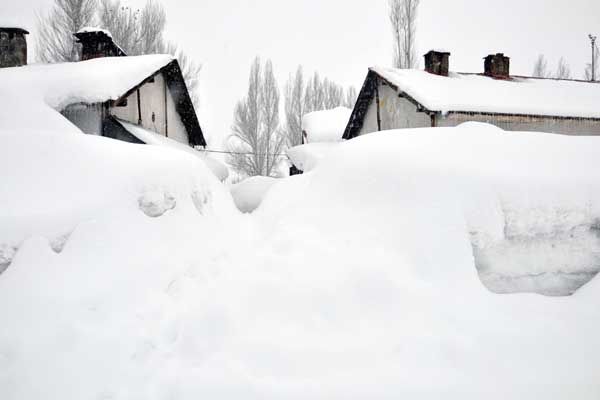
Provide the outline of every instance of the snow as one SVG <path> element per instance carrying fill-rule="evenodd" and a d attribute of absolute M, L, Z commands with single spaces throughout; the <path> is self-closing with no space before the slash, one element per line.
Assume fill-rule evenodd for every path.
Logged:
<path fill-rule="evenodd" d="M 29 30 L 23 22 L 23 18 L 15 18 L 14 16 L 6 15 L 0 15 L 0 29 L 5 28 L 22 29 L 27 31 Z"/>
<path fill-rule="evenodd" d="M 232 186 L 230 190 L 235 203 L 239 210 L 245 213 L 250 213 L 256 210 L 260 205 L 265 196 L 274 184 L 275 184 L 280 180 L 275 178 L 259 176 L 255 176 L 246 179 Z"/>
<path fill-rule="evenodd" d="M 107 30 L 102 28 L 96 27 L 85 27 L 81 29 L 76 33 L 92 33 L 94 32 L 103 33 L 112 39 L 113 37 L 111 33 Z"/>
<path fill-rule="evenodd" d="M 560 289 L 568 273 L 597 270 L 600 170 L 596 149 L 600 138 L 507 132 L 486 125 L 469 124 L 458 127 L 380 132 L 341 143 L 308 174 L 291 177 L 272 186 L 253 215 L 241 216 L 226 190 L 195 156 L 156 146 L 139 146 L 92 136 L 22 132 L 0 135 L 0 170 L 10 172 L 0 187 L 0 229 L 4 238 L 24 232 L 9 267 L 0 277 L 0 315 L 5 322 L 0 331 L 0 395 L 5 400 L 37 399 L 321 399 L 572 399 L 595 400 L 600 396 L 598 365 L 600 358 L 600 280 L 596 277 L 568 298 L 524 293 L 501 295 L 492 292 L 499 279 L 485 278 L 488 271 L 512 279 L 512 291 L 530 291 L 523 279 L 542 284 L 536 290 Z M 554 275 L 554 283 L 535 276 Z"/>
<path fill-rule="evenodd" d="M 317 111 L 305 114 L 302 119 L 302 130 L 307 133 L 307 143 L 322 142 L 328 142 L 341 141 L 343 134 L 351 116 L 352 110 L 344 107 L 339 107 L 334 109 L 321 111 Z"/>
<path fill-rule="evenodd" d="M 333 151 L 338 147 L 339 143 L 331 142 L 321 142 L 323 143 L 315 142 L 293 147 L 285 151 L 292 164 L 296 166 L 300 171 L 307 172 L 313 169 L 318 165 L 320 161 L 328 157 L 332 151 Z"/>
<path fill-rule="evenodd" d="M 500 80 L 476 74 L 468 74 L 450 73 L 448 78 L 417 70 L 406 70 L 381 67 L 373 67 L 372 70 L 412 97 L 430 111 L 448 112 L 453 111 L 494 113 L 589 118 L 600 118 L 600 86 L 595 83 L 576 81 L 514 77 L 510 80 Z"/>
<path fill-rule="evenodd" d="M 90 135 L 70 135 L 59 132 L 26 133 L 20 132 L 0 132 L 1 151 L 0 171 L 11 171 L 3 174 L 0 205 L 0 264 L 6 265 L 14 255 L 16 249 L 29 237 L 41 235 L 51 242 L 64 240 L 64 235 L 70 235 L 81 224 L 107 214 L 129 211 L 136 214 L 139 207 L 146 215 L 159 216 L 172 209 L 198 208 L 193 197 L 211 197 L 210 207 L 234 207 L 228 195 L 199 157 L 165 147 L 138 145 Z"/>
<path fill-rule="evenodd" d="M 162 146 L 186 152 L 202 159 L 207 166 L 220 181 L 223 181 L 227 179 L 229 175 L 229 170 L 224 164 L 203 152 L 181 143 L 143 128 L 143 127 L 132 124 L 122 120 L 119 121 L 125 129 L 138 139 L 146 144 L 153 145 Z"/>
<path fill-rule="evenodd" d="M 80 62 L 51 64 L 38 64 L 21 67 L 0 69 L 0 80 L 4 97 L 11 100 L 6 102 L 9 106 L 14 101 L 28 102 L 31 107 L 36 107 L 41 100 L 55 110 L 60 111 L 68 105 L 76 103 L 95 103 L 118 99 L 128 91 L 172 61 L 173 57 L 169 55 L 145 55 L 143 56 L 100 58 Z M 27 123 L 18 115 L 11 115 L 13 110 L 9 107 L 8 111 L 4 110 L 3 117 L 14 120 L 19 128 L 18 122 Z M 6 128 L 8 124 L 3 118 L 2 127 Z"/>

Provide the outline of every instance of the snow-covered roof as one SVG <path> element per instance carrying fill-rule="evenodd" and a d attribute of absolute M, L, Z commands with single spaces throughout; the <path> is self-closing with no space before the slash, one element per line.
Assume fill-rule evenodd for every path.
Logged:
<path fill-rule="evenodd" d="M 169 55 L 146 55 L 144 56 L 99 58 L 80 62 L 49 64 L 37 64 L 21 67 L 0 69 L 0 85 L 3 89 L 28 96 L 42 97 L 49 106 L 60 111 L 69 104 L 80 103 L 94 103 L 118 99 L 130 89 L 141 83 L 150 76 L 173 61 L 173 57 Z"/>
<path fill-rule="evenodd" d="M 586 118 L 600 118 L 600 84 L 570 80 L 543 79 L 520 77 L 512 77 L 508 80 L 501 80 L 477 74 L 450 73 L 448 77 L 431 74 L 420 70 L 406 70 L 381 67 L 374 67 L 370 69 L 408 95 L 430 111 L 443 112 L 472 112 Z"/>
<path fill-rule="evenodd" d="M 349 121 L 352 110 L 344 107 L 339 107 L 334 109 L 328 110 L 311 112 L 303 116 L 302 123 L 302 130 L 307 133 L 307 143 L 322 142 L 333 142 L 341 140 L 345 129 Z"/>
<path fill-rule="evenodd" d="M 157 71 L 171 63 L 173 59 L 170 55 L 146 55 L 148 56 L 100 58 L 80 62 L 49 64 L 36 64 L 19 67 L 0 69 L 0 130 L 34 130 L 70 132 L 81 132 L 76 127 L 58 113 L 70 104 L 81 103 L 95 103 L 118 99 Z M 26 115 L 36 115 L 36 118 L 27 118 Z"/>
<path fill-rule="evenodd" d="M 77 34 L 84 33 L 102 33 L 106 35 L 112 39 L 112 33 L 107 30 L 102 28 L 96 27 L 84 27 L 77 32 Z"/>

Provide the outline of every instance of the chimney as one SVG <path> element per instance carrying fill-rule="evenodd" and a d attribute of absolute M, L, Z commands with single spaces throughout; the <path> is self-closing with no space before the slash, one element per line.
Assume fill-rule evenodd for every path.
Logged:
<path fill-rule="evenodd" d="M 81 56 L 81 61 L 97 58 L 127 56 L 119 46 L 114 43 L 111 33 L 106 30 L 95 28 L 85 28 L 74 34 L 78 41 L 82 45 Z"/>
<path fill-rule="evenodd" d="M 425 59 L 425 70 L 432 74 L 443 76 L 448 76 L 449 68 L 449 58 L 451 53 L 443 51 L 432 50 L 424 55 Z"/>
<path fill-rule="evenodd" d="M 501 79 L 508 79 L 510 76 L 510 58 L 501 53 L 496 54 L 488 55 L 484 60 L 485 75 L 488 76 Z"/>
<path fill-rule="evenodd" d="M 0 27 L 0 68 L 15 67 L 27 65 L 27 43 L 25 35 L 29 34 L 29 32 L 21 28 L 13 27 Z"/>

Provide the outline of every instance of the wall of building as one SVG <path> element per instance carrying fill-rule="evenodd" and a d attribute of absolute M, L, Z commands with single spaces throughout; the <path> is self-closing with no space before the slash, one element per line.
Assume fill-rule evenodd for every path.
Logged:
<path fill-rule="evenodd" d="M 436 126 L 446 127 L 450 127 L 458 125 L 462 123 L 471 121 L 488 123 L 499 127 L 508 131 L 533 131 L 572 135 L 600 135 L 600 121 L 587 120 L 583 119 L 556 119 L 548 117 L 508 116 L 485 115 L 474 113 L 450 113 L 445 116 L 436 115 Z"/>
<path fill-rule="evenodd" d="M 62 114 L 82 131 L 87 134 L 98 135 L 102 135 L 102 126 L 104 113 L 103 112 L 103 107 L 102 103 L 90 104 L 79 103 L 81 104 L 74 104 L 67 107 L 61 111 Z"/>
<path fill-rule="evenodd" d="M 384 84 L 379 84 L 379 100 L 381 123 L 381 130 L 427 127 L 431 126 L 431 117 L 423 112 L 418 112 L 416 106 L 406 98 L 399 97 L 398 93 L 392 88 Z M 373 99 L 365 116 L 363 126 L 358 135 L 366 134 L 378 131 L 377 120 L 377 101 Z"/>
<path fill-rule="evenodd" d="M 141 126 L 147 129 L 185 144 L 189 144 L 187 132 L 175 107 L 174 101 L 162 74 L 159 74 L 154 77 L 154 81 L 145 83 L 138 90 L 127 97 L 127 101 L 125 105 L 111 107 L 110 113 L 118 118 L 134 124 L 138 124 L 139 117 L 138 104 L 138 93 L 139 93 L 141 113 Z"/>

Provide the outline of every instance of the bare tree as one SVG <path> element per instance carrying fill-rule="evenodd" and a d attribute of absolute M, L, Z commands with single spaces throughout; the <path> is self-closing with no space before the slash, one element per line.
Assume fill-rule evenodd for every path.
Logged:
<path fill-rule="evenodd" d="M 389 0 L 389 18 L 392 28 L 393 38 L 394 42 L 393 65 L 397 68 L 416 68 L 418 64 L 416 53 L 416 23 L 419 4 L 421 0 Z"/>
<path fill-rule="evenodd" d="M 295 74 L 289 78 L 285 86 L 284 98 L 285 114 L 285 124 L 283 129 L 286 140 L 287 147 L 293 147 L 302 143 L 302 117 L 307 113 L 318 111 L 331 109 L 342 106 L 353 108 L 357 96 L 355 87 L 350 87 L 346 90 L 340 85 L 326 78 L 322 80 L 316 71 L 311 78 L 305 83 L 305 79 L 302 67 L 300 65 Z"/>
<path fill-rule="evenodd" d="M 344 104 L 345 107 L 352 109 L 354 108 L 358 95 L 355 87 L 351 86 L 347 88 Z"/>
<path fill-rule="evenodd" d="M 571 70 L 564 57 L 561 57 L 558 64 L 557 70 L 555 76 L 556 79 L 571 79 Z"/>
<path fill-rule="evenodd" d="M 286 140 L 287 147 L 293 147 L 302 144 L 302 118 L 304 114 L 304 98 L 305 86 L 302 66 L 299 66 L 294 76 L 290 77 L 285 87 L 285 114 L 286 120 L 285 124 Z"/>
<path fill-rule="evenodd" d="M 263 68 L 259 57 L 252 64 L 249 80 L 248 91 L 246 97 L 237 103 L 234 113 L 233 133 L 229 140 L 229 150 L 233 153 L 228 156 L 228 162 L 237 173 L 244 176 L 275 176 L 276 170 L 284 144 L 285 139 L 279 130 L 279 90 L 274 75 L 271 61 L 267 61 Z"/>
<path fill-rule="evenodd" d="M 133 9 L 127 6 L 123 6 L 121 0 L 100 0 L 98 15 L 100 26 L 110 31 L 115 42 L 129 55 L 138 55 L 156 53 L 163 49 L 165 45 L 163 39 L 163 35 L 166 23 L 166 13 L 162 5 L 156 1 L 150 0 L 146 3 L 142 9 Z"/>
<path fill-rule="evenodd" d="M 87 26 L 93 25 L 95 21 L 96 4 L 96 0 L 55 0 L 52 9 L 46 14 L 37 14 L 37 25 L 38 33 L 36 41 L 37 58 L 41 61 L 46 63 L 55 62 L 63 62 L 78 61 L 80 58 L 80 45 L 77 44 L 73 35 L 81 29 Z"/>
<path fill-rule="evenodd" d="M 536 60 L 534 66 L 534 68 L 532 74 L 533 77 L 542 78 L 548 78 L 550 75 L 548 71 L 548 66 L 547 61 L 544 55 L 540 54 Z"/>
<path fill-rule="evenodd" d="M 592 74 L 592 63 L 587 63 L 585 68 L 584 75 L 585 80 L 591 81 L 594 76 L 598 79 L 600 70 L 600 50 L 596 44 L 596 49 L 594 54 L 594 64 L 595 74 Z"/>
<path fill-rule="evenodd" d="M 121 0 L 100 0 L 98 16 L 101 27 L 110 31 L 115 42 L 129 55 L 138 55 L 159 53 L 170 54 L 178 59 L 184 78 L 194 104 L 199 107 L 199 76 L 203 65 L 196 62 L 190 57 L 177 45 L 164 39 L 164 32 L 167 18 L 165 10 L 161 3 L 153 0 L 148 0 L 142 9 L 135 10 L 123 5 Z"/>

